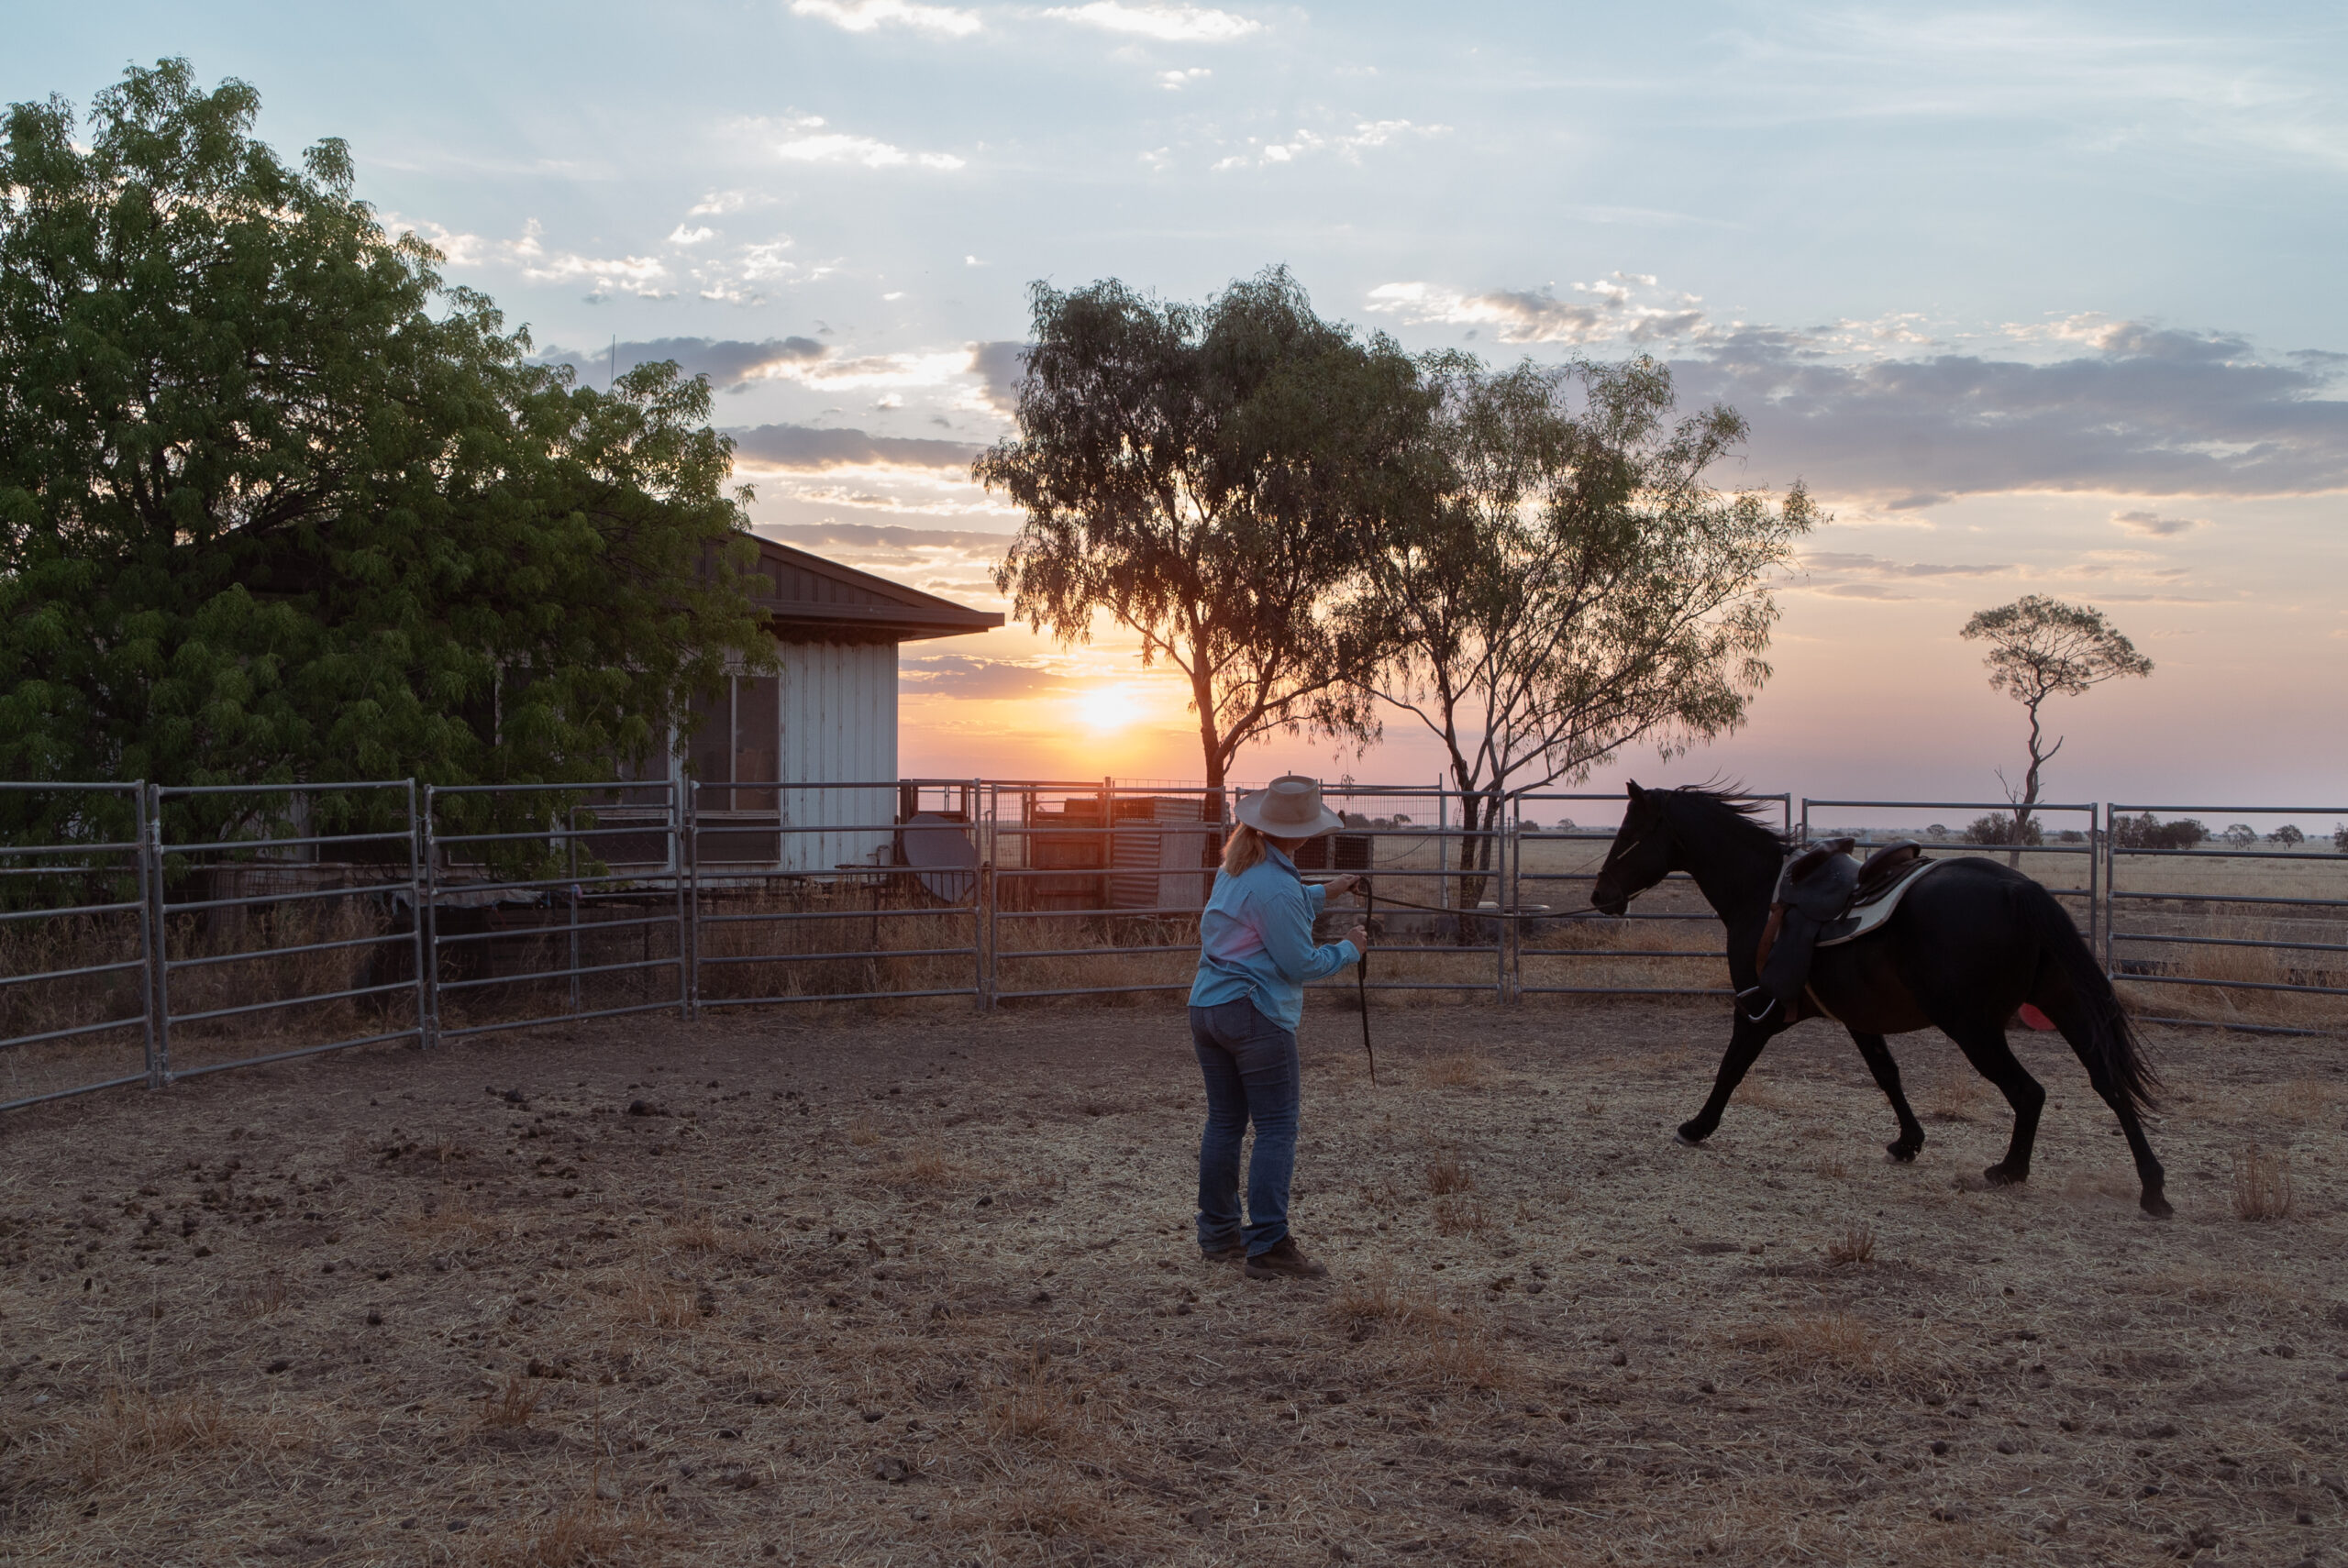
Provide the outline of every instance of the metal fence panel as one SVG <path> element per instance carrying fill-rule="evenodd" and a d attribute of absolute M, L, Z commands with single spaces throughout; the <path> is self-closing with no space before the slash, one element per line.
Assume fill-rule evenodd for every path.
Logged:
<path fill-rule="evenodd" d="M 2207 806 L 2111 803 L 2105 807 L 2108 924 L 2103 955 L 2107 971 L 2144 1021 L 2210 1026 L 2254 1033 L 2330 1033 L 2348 1027 L 2348 807 Z"/>
<path fill-rule="evenodd" d="M 412 921 L 417 884 L 415 785 L 400 780 L 316 785 L 149 787 L 145 801 L 154 942 L 152 971 L 158 1083 L 388 1040 L 422 1039 Z"/>
<path fill-rule="evenodd" d="M 143 828 L 144 783 L 0 783 L 0 814 L 28 841 L 0 845 L 0 1110 L 108 1088 L 157 1081 L 149 861 Z"/>
<path fill-rule="evenodd" d="M 21 842 L 0 844 L 0 1108 L 376 1043 L 437 1040 L 654 1010 L 967 998 L 977 1007 L 1186 991 L 1236 790 L 1097 780 L 928 779 L 821 785 L 776 780 L 700 786 L 628 779 L 564 786 L 0 784 L 0 822 Z M 2348 808 L 2034 806 L 2032 844 L 1997 843 L 2011 804 L 1770 796 L 1787 836 L 1918 836 L 1931 853 L 2000 856 L 2056 892 L 2145 1021 L 2292 1032 L 2348 1029 Z M 1366 991 L 1491 997 L 1723 994 L 1722 932 L 1692 882 L 1674 873 L 1620 918 L 1587 907 L 1624 797 L 1544 789 L 1468 799 L 1446 785 L 1374 785 L 1346 779 L 1324 789 L 1346 827 L 1299 853 L 1307 878 L 1360 872 L 1369 891 L 1324 910 L 1324 941 L 1367 916 L 1375 922 Z M 1315 987 L 1351 1000 L 1355 977 L 1339 975 Z M 2175 825 L 2186 814 L 2212 818 L 2200 834 Z M 819 864 L 843 844 L 859 857 Z"/>
<path fill-rule="evenodd" d="M 685 1019 L 694 1007 L 692 883 L 686 845 L 692 837 L 690 791 L 667 779 L 427 788 L 420 818 L 423 876 L 419 889 L 425 1037 L 430 1043 L 570 1021 L 675 1009 Z"/>
<path fill-rule="evenodd" d="M 698 790 L 724 801 L 723 815 L 696 812 L 688 832 L 696 1009 L 961 997 L 983 1003 L 988 914 L 980 897 L 994 886 L 987 871 L 981 788 L 976 780 L 900 780 L 821 784 L 737 781 Z"/>

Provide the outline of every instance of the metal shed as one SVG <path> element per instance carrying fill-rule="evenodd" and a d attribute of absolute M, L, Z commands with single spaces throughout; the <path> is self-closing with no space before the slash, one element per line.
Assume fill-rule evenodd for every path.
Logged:
<path fill-rule="evenodd" d="M 1002 613 L 979 611 L 785 545 L 759 538 L 759 582 L 753 585 L 781 653 L 782 671 L 775 677 L 735 676 L 714 701 L 695 706 L 703 720 L 676 767 L 695 785 L 701 864 L 705 872 L 816 871 L 889 863 L 897 809 L 897 647 L 903 642 L 984 632 L 1004 624 Z"/>

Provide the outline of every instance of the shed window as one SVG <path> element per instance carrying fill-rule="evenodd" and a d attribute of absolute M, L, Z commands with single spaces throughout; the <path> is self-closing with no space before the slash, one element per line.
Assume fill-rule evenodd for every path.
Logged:
<path fill-rule="evenodd" d="M 695 698 L 692 709 L 701 721 L 690 743 L 690 756 L 700 789 L 696 808 L 702 811 L 775 811 L 778 794 L 772 786 L 778 778 L 780 682 L 775 677 L 735 677 L 713 699 Z M 765 785 L 758 789 L 734 788 L 739 785 Z"/>

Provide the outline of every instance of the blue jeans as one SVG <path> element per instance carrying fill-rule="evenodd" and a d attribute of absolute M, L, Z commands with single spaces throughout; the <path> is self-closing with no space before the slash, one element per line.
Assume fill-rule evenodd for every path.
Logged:
<path fill-rule="evenodd" d="M 1249 1256 L 1266 1253 L 1288 1234 L 1287 1214 L 1295 1154 L 1301 1096 L 1301 1074 L 1296 1037 L 1264 1016 L 1250 1000 L 1242 999 L 1220 1005 L 1190 1009 L 1194 1044 L 1205 1083 L 1208 1110 L 1200 1153 L 1197 1237 L 1202 1251 L 1219 1252 L 1243 1238 Z M 1251 1121 L 1256 1133 L 1248 1172 L 1246 1222 L 1243 1229 L 1238 1189 L 1242 1142 Z"/>

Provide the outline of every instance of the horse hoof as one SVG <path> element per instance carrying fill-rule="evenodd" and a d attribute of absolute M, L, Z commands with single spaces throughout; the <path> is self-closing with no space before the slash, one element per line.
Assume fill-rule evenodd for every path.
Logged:
<path fill-rule="evenodd" d="M 1897 1141 L 1886 1146 L 1889 1163 L 1903 1165 L 1914 1163 L 1920 1147 Z"/>
<path fill-rule="evenodd" d="M 1691 1136 L 1685 1128 L 1675 1131 L 1675 1142 L 1683 1147 L 1697 1148 L 1703 1146 L 1704 1138 Z"/>
<path fill-rule="evenodd" d="M 2148 1218 L 2155 1220 L 2167 1220 L 2174 1215 L 2173 1206 L 2158 1191 L 2146 1191 L 2141 1198 L 2140 1205 L 2143 1211 Z"/>
<path fill-rule="evenodd" d="M 2026 1173 L 2017 1174 L 2010 1172 L 2002 1165 L 1993 1165 L 1985 1169 L 1983 1173 L 1984 1181 L 1989 1187 L 2000 1187 L 2023 1183 L 2026 1179 Z"/>

